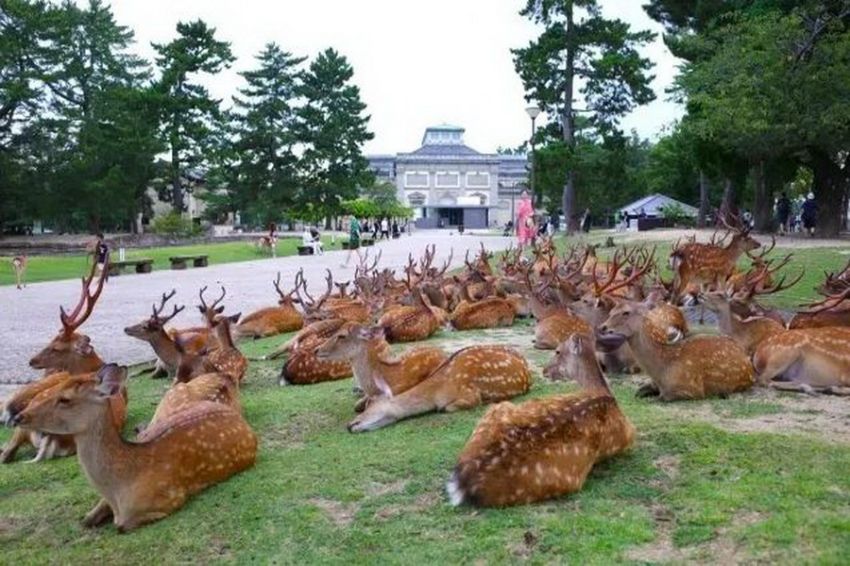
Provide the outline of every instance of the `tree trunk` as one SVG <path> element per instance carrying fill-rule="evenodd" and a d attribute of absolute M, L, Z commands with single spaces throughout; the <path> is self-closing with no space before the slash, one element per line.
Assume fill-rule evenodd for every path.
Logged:
<path fill-rule="evenodd" d="M 717 220 L 722 221 L 731 226 L 737 226 L 739 223 L 739 217 L 736 202 L 736 192 L 732 179 L 727 177 L 724 182 L 724 190 Z"/>
<path fill-rule="evenodd" d="M 755 194 L 754 205 L 754 211 L 755 231 L 764 232 L 772 231 L 773 227 L 772 192 L 767 186 L 765 170 L 765 161 L 762 159 L 755 163 L 752 169 L 753 174 Z"/>
<path fill-rule="evenodd" d="M 173 134 L 170 141 L 171 143 L 171 167 L 172 199 L 172 207 L 175 212 L 180 213 L 184 212 L 184 204 L 181 180 L 178 143 L 176 138 Z"/>
<path fill-rule="evenodd" d="M 573 99 L 575 63 L 575 53 L 572 47 L 573 39 L 573 10 L 571 1 L 566 10 L 566 35 L 568 44 L 566 60 L 565 76 L 564 109 L 562 120 L 564 141 L 572 156 L 576 148 L 573 124 Z M 571 234 L 577 229 L 574 219 L 576 204 L 575 172 L 571 166 L 567 174 L 562 198 L 567 234 Z"/>
<path fill-rule="evenodd" d="M 704 172 L 700 169 L 699 178 L 699 187 L 700 191 L 699 210 L 697 224 L 697 228 L 705 228 L 710 206 L 709 195 L 710 186 L 709 185 L 708 180 Z"/>
<path fill-rule="evenodd" d="M 818 208 L 816 227 L 816 232 L 819 237 L 837 237 L 841 231 L 842 223 L 845 213 L 842 209 L 845 198 L 845 181 L 842 170 L 829 155 L 819 150 L 811 150 L 813 177 L 813 190 Z"/>

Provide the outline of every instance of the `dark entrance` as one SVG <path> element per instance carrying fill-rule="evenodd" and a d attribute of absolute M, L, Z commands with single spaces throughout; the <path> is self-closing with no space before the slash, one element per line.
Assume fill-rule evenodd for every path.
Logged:
<path fill-rule="evenodd" d="M 462 208 L 438 208 L 439 224 L 440 227 L 454 227 L 463 223 L 464 217 Z"/>

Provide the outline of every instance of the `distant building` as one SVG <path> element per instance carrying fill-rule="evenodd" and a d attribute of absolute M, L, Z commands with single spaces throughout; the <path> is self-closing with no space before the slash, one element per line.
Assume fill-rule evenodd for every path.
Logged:
<path fill-rule="evenodd" d="M 670 206 L 678 206 L 686 216 L 695 217 L 699 214 L 697 208 L 662 194 L 657 193 L 642 198 L 627 205 L 620 208 L 618 212 L 632 216 L 639 216 L 642 214 L 648 217 L 662 217 L 664 208 Z"/>
<path fill-rule="evenodd" d="M 481 228 L 503 224 L 512 218 L 516 201 L 527 184 L 527 156 L 520 155 L 483 154 L 465 145 L 463 139 L 464 129 L 456 126 L 444 125 L 428 128 L 424 133 L 421 148 L 409 153 L 367 156 L 371 167 L 380 181 L 391 182 L 396 186 L 400 202 L 412 208 L 417 226 L 422 228 L 453 227 L 463 224 L 465 228 Z"/>

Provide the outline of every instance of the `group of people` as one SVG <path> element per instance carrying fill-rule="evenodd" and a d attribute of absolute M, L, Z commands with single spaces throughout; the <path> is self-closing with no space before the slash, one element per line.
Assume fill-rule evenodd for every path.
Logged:
<path fill-rule="evenodd" d="M 377 241 L 380 234 L 380 239 L 390 239 L 390 237 L 396 238 L 400 236 L 400 227 L 396 219 L 390 223 L 389 219 L 385 217 L 379 221 L 374 219 L 370 226 L 368 219 L 364 218 L 362 222 L 355 216 L 351 216 L 348 221 L 348 226 L 349 238 L 348 245 L 349 253 L 347 254 L 345 262 L 340 265 L 344 268 L 349 266 L 353 254 L 357 256 L 358 260 L 362 260 L 359 249 L 362 234 L 372 234 L 372 239 Z"/>
<path fill-rule="evenodd" d="M 810 192 L 802 201 L 789 199 L 786 192 L 783 191 L 777 200 L 775 206 L 776 216 L 779 232 L 781 234 L 787 234 L 803 230 L 813 237 L 817 226 L 818 206 L 814 198 L 814 194 Z"/>

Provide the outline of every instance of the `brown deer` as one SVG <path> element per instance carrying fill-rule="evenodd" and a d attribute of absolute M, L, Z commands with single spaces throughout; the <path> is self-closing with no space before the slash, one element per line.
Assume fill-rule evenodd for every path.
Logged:
<path fill-rule="evenodd" d="M 60 319 L 62 328 L 49 344 L 30 360 L 29 365 L 35 369 L 43 369 L 47 373 L 58 371 L 66 371 L 72 374 L 89 373 L 96 371 L 103 366 L 103 362 L 91 345 L 89 337 L 76 331 L 90 316 L 102 291 L 106 276 L 105 270 L 98 279 L 93 292 L 91 286 L 97 266 L 93 265 L 87 277 L 83 278 L 81 295 L 77 304 L 69 314 L 65 312 L 64 308 L 60 306 Z"/>
<path fill-rule="evenodd" d="M 705 335 L 682 338 L 679 329 L 665 324 L 660 324 L 649 315 L 650 309 L 644 305 L 625 303 L 614 308 L 606 322 L 601 326 L 598 341 L 612 345 L 617 345 L 628 342 L 639 364 L 649 376 L 652 383 L 639 391 L 639 395 L 659 394 L 662 400 L 699 399 L 712 396 L 723 396 L 751 388 L 753 384 L 753 370 L 745 351 L 730 338 Z"/>
<path fill-rule="evenodd" d="M 766 385 L 777 385 L 781 388 L 798 388 L 803 391 L 818 390 L 846 395 L 850 395 L 850 328 L 842 327 L 823 327 L 791 330 L 768 337 L 758 345 L 753 356 L 753 362 L 759 383 Z M 773 384 L 774 379 L 785 383 Z"/>
<path fill-rule="evenodd" d="M 265 360 L 273 360 L 296 351 L 300 346 L 309 342 L 317 342 L 322 343 L 330 338 L 340 330 L 344 326 L 349 323 L 342 319 L 330 319 L 326 320 L 319 320 L 311 323 L 299 331 L 290 339 L 280 345 L 270 354 L 262 358 Z"/>
<path fill-rule="evenodd" d="M 172 312 L 164 317 L 162 313 L 168 301 L 175 296 L 177 290 L 172 290 L 169 294 L 163 293 L 159 306 L 152 304 L 152 315 L 141 323 L 125 328 L 124 332 L 130 336 L 149 343 L 152 347 L 163 367 L 168 375 L 174 375 L 180 362 L 180 354 L 191 353 L 196 354 L 202 352 L 205 345 L 195 341 L 178 345 L 176 341 L 165 329 L 165 325 L 177 315 L 184 310 L 185 306 L 174 306 Z M 155 371 L 154 376 L 160 375 Z M 196 349 L 199 345 L 201 349 Z"/>
<path fill-rule="evenodd" d="M 26 254 L 22 254 L 13 257 L 12 262 L 12 266 L 15 273 L 16 281 L 16 288 L 20 290 L 26 287 L 26 271 L 28 263 L 28 258 Z"/>
<path fill-rule="evenodd" d="M 441 349 L 433 347 L 421 347 L 412 349 L 397 357 L 391 355 L 389 343 L 385 339 L 384 329 L 380 327 L 365 327 L 358 325 L 345 326 L 333 337 L 317 349 L 316 356 L 319 361 L 346 361 L 351 363 L 356 383 L 365 396 L 356 404 L 355 411 L 361 412 L 378 398 L 396 396 L 413 387 L 429 376 L 432 372 L 446 360 L 447 356 Z"/>
<path fill-rule="evenodd" d="M 592 336 L 593 328 L 586 320 L 576 315 L 563 304 L 547 304 L 542 293 L 553 282 L 554 277 L 541 289 L 537 289 L 530 277 L 528 269 L 525 274 L 527 288 L 529 293 L 529 304 L 532 314 L 537 321 L 535 327 L 535 337 L 533 341 L 534 349 L 555 349 L 569 335 L 577 332 Z"/>
<path fill-rule="evenodd" d="M 242 318 L 241 322 L 233 329 L 236 338 L 248 337 L 257 339 L 300 330 L 304 324 L 303 316 L 294 306 L 296 290 L 294 289 L 288 293 L 284 293 L 280 287 L 280 271 L 273 283 L 275 290 L 279 296 L 278 306 L 264 308 L 249 314 Z"/>
<path fill-rule="evenodd" d="M 257 448 L 256 436 L 238 412 L 222 404 L 202 402 L 175 414 L 146 429 L 135 442 L 126 442 L 112 419 L 110 405 L 126 378 L 126 369 L 110 364 L 100 369 L 97 382 L 74 378 L 63 386 L 46 391 L 15 417 L 14 423 L 28 429 L 73 436 L 78 449 L 78 458 L 90 482 L 103 498 L 86 517 L 83 524 L 90 527 L 101 525 L 111 519 L 122 533 L 148 523 L 164 518 L 183 506 L 188 497 L 253 466 Z"/>
<path fill-rule="evenodd" d="M 347 426 L 350 432 L 365 432 L 384 427 L 406 418 L 434 411 L 451 412 L 470 409 L 484 403 L 490 403 L 509 399 L 527 392 L 530 386 L 531 376 L 527 362 L 520 354 L 511 348 L 500 346 L 473 346 L 455 352 L 425 380 L 397 396 L 377 400 Z"/>
<path fill-rule="evenodd" d="M 407 342 L 423 340 L 431 336 L 441 327 L 442 321 L 429 304 L 419 288 L 415 287 L 410 290 L 414 303 L 413 305 L 405 305 L 396 307 L 382 315 L 377 324 L 385 329 L 387 338 L 390 342 Z"/>
<path fill-rule="evenodd" d="M 240 314 L 218 317 L 212 322 L 218 346 L 214 349 L 197 353 L 186 352 L 179 343 L 175 344 L 180 354 L 175 377 L 176 382 L 187 382 L 202 374 L 213 372 L 220 373 L 233 380 L 236 384 L 240 384 L 247 370 L 248 361 L 233 343 L 230 327 L 238 321 Z"/>
<path fill-rule="evenodd" d="M 833 293 L 827 293 L 823 300 L 804 305 L 806 309 L 796 313 L 788 323 L 789 329 L 795 330 L 800 329 L 834 327 L 850 327 L 850 284 L 847 284 L 843 290 Z"/>
<path fill-rule="evenodd" d="M 32 462 L 37 462 L 72 455 L 76 452 L 73 436 L 42 433 L 38 431 L 16 428 L 0 454 L 0 463 L 10 463 L 21 446 L 29 444 L 36 448 L 37 453 Z M 73 375 L 64 371 L 48 375 L 37 381 L 27 384 L 16 391 L 6 403 L 0 421 L 11 426 L 18 414 L 25 410 L 34 399 L 48 391 L 61 387 L 77 377 L 81 380 L 95 380 L 95 373 Z M 113 421 L 117 427 L 123 427 L 126 417 L 127 395 L 126 388 L 122 387 L 111 405 Z"/>
<path fill-rule="evenodd" d="M 493 296 L 478 300 L 472 299 L 469 294 L 467 284 L 461 284 L 461 301 L 455 308 L 451 314 L 450 321 L 453 327 L 458 330 L 469 330 L 512 326 L 517 313 L 513 303 L 505 297 Z"/>
<path fill-rule="evenodd" d="M 290 354 L 281 371 L 279 378 L 279 385 L 307 385 L 343 379 L 351 377 L 353 373 L 352 367 L 349 361 L 320 360 L 316 354 L 317 349 L 327 340 L 314 337 L 303 341 Z M 355 323 L 343 322 L 342 328 Z"/>
<path fill-rule="evenodd" d="M 678 246 L 670 253 L 670 265 L 675 273 L 673 299 L 678 299 L 682 297 L 686 289 L 693 285 L 707 284 L 717 288 L 733 272 L 738 260 L 742 255 L 760 247 L 760 243 L 749 235 L 749 229 L 736 231 L 727 245 L 723 246 L 718 243 L 705 243 L 689 242 Z"/>
<path fill-rule="evenodd" d="M 579 393 L 551 396 L 515 404 L 507 401 L 491 407 L 480 421 L 460 455 L 447 489 L 451 503 L 455 505 L 466 504 L 485 507 L 498 507 L 536 502 L 579 491 L 596 463 L 625 451 L 634 443 L 635 429 L 620 409 L 596 361 L 592 340 L 580 334 L 572 334 L 558 349 L 555 357 L 545 370 L 550 378 L 557 379 L 569 375 L 579 383 L 582 389 Z"/>
<path fill-rule="evenodd" d="M 200 402 L 210 402 L 223 404 L 241 413 L 238 384 L 229 377 L 220 373 L 208 373 L 196 377 L 188 382 L 178 382 L 168 389 L 160 401 L 148 426 L 155 424 Z"/>

